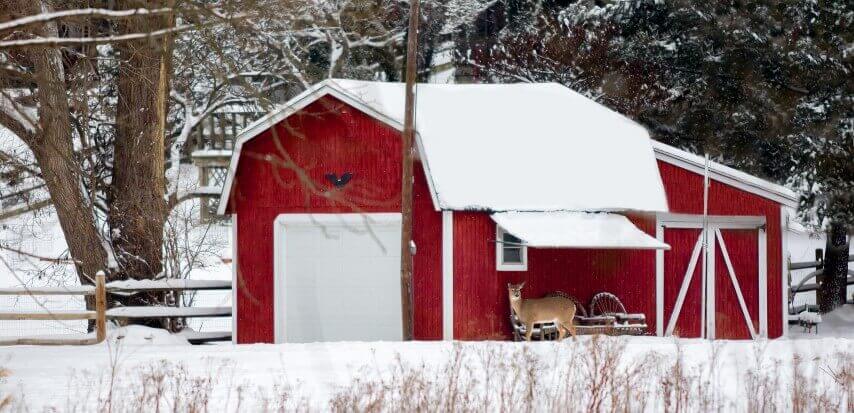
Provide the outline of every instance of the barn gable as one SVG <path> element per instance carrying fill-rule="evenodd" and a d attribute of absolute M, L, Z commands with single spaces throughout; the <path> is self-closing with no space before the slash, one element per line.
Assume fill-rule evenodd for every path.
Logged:
<path fill-rule="evenodd" d="M 437 210 L 538 211 L 667 211 L 666 201 L 647 132 L 639 125 L 601 105 L 561 85 L 553 84 L 467 85 L 428 85 L 419 85 L 416 119 L 417 145 Z M 403 115 L 403 85 L 398 83 L 370 82 L 330 79 L 316 85 L 247 129 L 238 139 L 222 198 L 228 201 L 242 146 L 273 124 L 288 118 L 310 102 L 322 96 L 330 95 L 399 130 Z M 221 202 L 220 213 L 226 213 L 227 202 Z"/>

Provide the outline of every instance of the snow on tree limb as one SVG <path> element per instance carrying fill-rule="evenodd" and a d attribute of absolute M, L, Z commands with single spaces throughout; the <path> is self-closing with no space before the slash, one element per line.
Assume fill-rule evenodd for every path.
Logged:
<path fill-rule="evenodd" d="M 20 104 L 11 96 L 7 90 L 0 90 L 0 124 L 16 134 L 20 138 L 25 141 L 35 135 L 37 128 L 36 114 L 27 112 L 34 112 Z"/>
<path fill-rule="evenodd" d="M 0 49 L 20 47 L 51 47 L 90 44 L 104 44 L 162 37 L 167 35 L 186 31 L 198 27 L 195 25 L 180 25 L 174 27 L 147 32 L 108 36 L 96 37 L 74 37 L 70 38 L 58 37 L 41 37 L 29 39 L 6 41 L 0 42 Z"/>
<path fill-rule="evenodd" d="M 147 9 L 143 8 L 124 10 L 114 10 L 98 8 L 86 8 L 84 9 L 74 9 L 42 13 L 36 15 L 28 16 L 6 22 L 0 23 L 0 31 L 4 31 L 14 29 L 19 29 L 29 25 L 51 21 L 68 17 L 91 17 L 114 18 L 126 18 L 140 16 L 165 14 L 174 11 L 170 8 Z"/>

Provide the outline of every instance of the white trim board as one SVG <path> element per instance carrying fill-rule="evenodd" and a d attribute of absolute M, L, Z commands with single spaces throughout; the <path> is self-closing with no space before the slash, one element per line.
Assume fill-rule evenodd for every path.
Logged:
<path fill-rule="evenodd" d="M 231 214 L 232 222 L 231 236 L 232 262 L 231 264 L 232 268 L 232 321 L 232 344 L 237 344 L 237 338 L 238 308 L 238 291 L 238 286 L 242 284 L 238 282 L 238 262 L 237 258 L 238 254 L 238 227 L 237 214 Z"/>
<path fill-rule="evenodd" d="M 710 178 L 744 191 L 755 194 L 793 208 L 797 208 L 799 197 L 795 192 L 787 188 L 713 161 L 709 161 Z M 652 144 L 655 155 L 657 159 L 701 175 L 703 175 L 705 161 L 703 157 L 691 153 L 653 140 Z"/>
<path fill-rule="evenodd" d="M 655 257 L 656 309 L 656 335 L 660 337 L 664 335 L 664 257 L 664 250 L 656 250 Z M 664 243 L 664 226 L 659 220 L 658 216 L 656 216 L 656 239 Z"/>
<path fill-rule="evenodd" d="M 706 307 L 705 317 L 706 323 L 705 328 L 707 337 L 712 339 L 716 338 L 716 280 L 717 276 L 716 261 L 716 242 L 712 235 L 713 229 L 717 230 L 719 228 L 710 226 L 707 231 L 703 231 L 706 238 L 707 246 L 706 256 L 704 258 L 706 261 L 706 277 L 705 281 L 707 286 L 705 301 Z"/>
<path fill-rule="evenodd" d="M 229 165 L 227 176 L 223 186 L 217 213 L 223 216 L 227 208 L 227 202 L 230 196 L 243 144 L 255 138 L 265 131 L 306 107 L 312 103 L 327 95 L 332 96 L 361 111 L 367 115 L 399 131 L 403 131 L 403 125 L 397 121 L 367 104 L 344 88 L 338 87 L 334 79 L 327 79 L 312 86 L 285 103 L 246 127 L 236 138 Z M 440 210 L 438 199 L 426 159 L 421 156 L 426 178 L 436 212 Z M 424 153 L 420 137 L 416 132 L 415 145 L 419 153 Z"/>
<path fill-rule="evenodd" d="M 502 272 L 503 271 L 528 271 L 528 245 L 520 245 L 520 253 L 522 261 L 521 263 L 503 263 L 503 249 L 504 245 L 502 241 L 505 233 L 509 234 L 509 232 L 505 230 L 499 225 L 496 222 L 495 226 L 496 230 L 495 241 L 496 271 Z"/>
<path fill-rule="evenodd" d="M 285 318 L 284 307 L 281 297 L 283 290 L 282 282 L 285 275 L 284 250 L 285 243 L 284 234 L 285 226 L 343 225 L 354 228 L 362 227 L 369 231 L 369 225 L 374 224 L 378 225 L 401 222 L 401 213 L 395 213 L 302 213 L 282 213 L 275 218 L 273 228 L 273 256 L 274 266 L 273 270 L 274 318 L 274 343 L 285 343 L 286 333 L 284 323 Z"/>
<path fill-rule="evenodd" d="M 766 218 L 763 216 L 738 216 L 716 215 L 710 215 L 706 217 L 706 222 L 711 225 L 722 225 L 726 229 L 751 229 L 759 227 L 766 224 Z M 702 228 L 704 220 L 703 215 L 687 214 L 665 213 L 659 213 L 657 216 L 658 223 L 667 227 L 674 228 Z"/>
<path fill-rule="evenodd" d="M 454 340 L 454 250 L 453 211 L 443 211 L 442 214 L 442 313 L 442 340 Z"/>
<path fill-rule="evenodd" d="M 769 335 L 768 310 L 768 281 L 767 266 L 768 262 L 767 255 L 767 232 L 765 228 L 761 227 L 758 234 L 758 260 L 759 282 L 758 286 L 759 290 L 759 306 L 758 310 L 759 322 L 759 331 L 757 332 L 760 337 L 767 338 Z"/>
<path fill-rule="evenodd" d="M 790 220 L 789 211 L 786 206 L 781 206 L 780 211 L 781 227 L 780 225 L 781 243 L 781 296 L 781 337 L 788 337 L 788 283 L 789 261 L 788 242 L 788 238 L 790 227 Z"/>

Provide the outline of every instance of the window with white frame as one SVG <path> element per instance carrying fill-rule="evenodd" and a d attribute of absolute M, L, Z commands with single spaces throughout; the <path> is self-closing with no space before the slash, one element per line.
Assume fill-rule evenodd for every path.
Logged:
<path fill-rule="evenodd" d="M 523 271 L 527 270 L 527 249 L 522 240 L 497 226 L 496 242 L 497 269 L 500 271 Z"/>

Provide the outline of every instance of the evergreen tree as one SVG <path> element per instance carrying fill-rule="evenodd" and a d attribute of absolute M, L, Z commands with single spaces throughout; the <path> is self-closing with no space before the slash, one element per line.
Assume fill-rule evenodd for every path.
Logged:
<path fill-rule="evenodd" d="M 854 220 L 854 178 L 852 132 L 854 120 L 852 90 L 852 25 L 854 6 L 851 2 L 779 1 L 613 1 L 555 1 L 522 2 L 504 1 L 503 22 L 497 36 L 474 38 L 460 45 L 460 55 L 488 81 L 559 81 L 643 123 L 657 140 L 696 152 L 707 152 L 719 161 L 795 188 L 804 194 L 801 211 L 807 221 L 818 225 L 830 218 L 850 225 Z"/>

